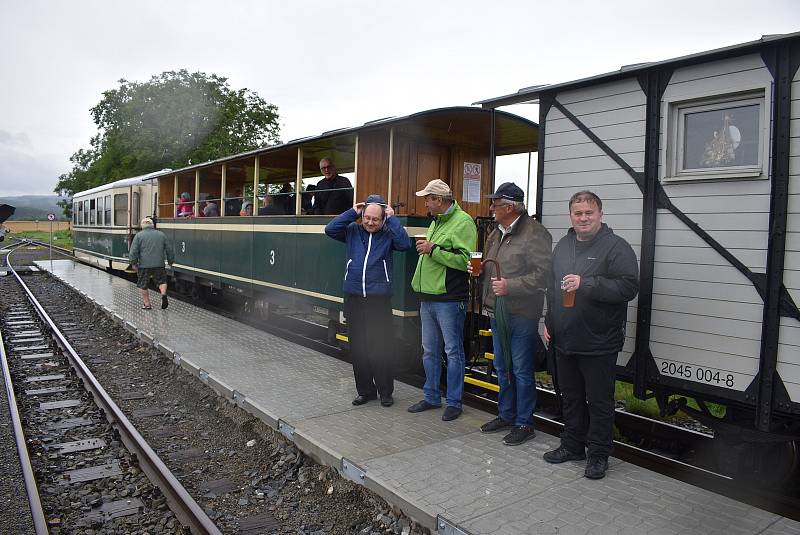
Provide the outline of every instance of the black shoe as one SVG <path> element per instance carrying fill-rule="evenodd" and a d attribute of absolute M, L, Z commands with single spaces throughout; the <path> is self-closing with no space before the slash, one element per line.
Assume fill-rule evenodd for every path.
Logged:
<path fill-rule="evenodd" d="M 409 407 L 408 407 L 407 411 L 411 413 L 417 413 L 425 411 L 431 409 L 440 408 L 440 405 L 435 405 L 431 404 L 425 400 L 416 403 Z"/>
<path fill-rule="evenodd" d="M 519 445 L 534 437 L 535 433 L 533 427 L 526 425 L 522 425 L 518 426 L 515 426 L 513 430 L 503 438 L 503 444 L 510 446 L 514 446 Z"/>
<path fill-rule="evenodd" d="M 363 395 L 359 395 L 352 401 L 352 405 L 357 406 L 362 405 L 368 402 L 369 401 L 377 399 L 376 395 L 365 396 Z"/>
<path fill-rule="evenodd" d="M 498 417 L 484 424 L 480 427 L 480 431 L 485 434 L 498 432 L 513 427 L 513 423 L 502 419 L 501 417 Z"/>
<path fill-rule="evenodd" d="M 549 463 L 556 464 L 572 460 L 584 460 L 586 457 L 584 452 L 578 453 L 571 452 L 563 446 L 559 446 L 557 449 L 546 452 L 543 456 L 544 460 Z"/>
<path fill-rule="evenodd" d="M 592 456 L 587 462 L 584 475 L 587 478 L 596 480 L 604 478 L 608 467 L 608 461 L 607 457 Z"/>
<path fill-rule="evenodd" d="M 462 410 L 463 409 L 451 406 L 447 406 L 442 416 L 442 421 L 450 421 L 454 420 L 462 414 Z"/>
<path fill-rule="evenodd" d="M 384 407 L 388 407 L 392 406 L 394 402 L 392 396 L 382 396 L 380 399 L 380 404 Z"/>
<path fill-rule="evenodd" d="M 161 309 L 166 309 L 168 306 L 168 299 L 167 295 L 162 295 L 161 300 Z"/>

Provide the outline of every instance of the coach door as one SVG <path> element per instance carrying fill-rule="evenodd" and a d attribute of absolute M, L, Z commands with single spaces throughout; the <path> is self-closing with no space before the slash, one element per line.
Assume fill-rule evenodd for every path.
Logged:
<path fill-rule="evenodd" d="M 416 197 L 415 192 L 423 189 L 430 180 L 438 178 L 450 184 L 450 148 L 436 145 L 418 144 L 411 149 L 417 154 L 412 153 L 410 175 L 410 182 L 408 206 L 414 208 L 409 210 L 409 213 L 423 215 L 427 213 L 423 197 Z"/>

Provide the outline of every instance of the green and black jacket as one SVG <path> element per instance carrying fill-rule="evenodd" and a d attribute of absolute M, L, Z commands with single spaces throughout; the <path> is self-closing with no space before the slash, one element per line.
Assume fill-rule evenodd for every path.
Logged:
<path fill-rule="evenodd" d="M 470 251 L 476 250 L 477 230 L 473 219 L 454 201 L 452 209 L 447 213 L 438 215 L 427 231 L 427 239 L 435 245 L 430 255 L 420 255 L 411 284 L 413 289 L 422 301 L 454 301 L 467 300 L 469 296 L 469 286 L 468 275 L 466 270 Z"/>

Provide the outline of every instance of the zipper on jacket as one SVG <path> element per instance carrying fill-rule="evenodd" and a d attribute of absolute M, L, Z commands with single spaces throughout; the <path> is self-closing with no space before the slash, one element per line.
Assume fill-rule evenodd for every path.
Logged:
<path fill-rule="evenodd" d="M 387 268 L 386 261 L 384 258 L 383 263 L 383 264 L 386 280 L 387 283 L 390 282 Z"/>
<path fill-rule="evenodd" d="M 362 296 L 366 298 L 366 286 L 365 281 L 368 258 L 370 253 L 371 247 L 372 235 L 370 232 L 363 266 L 362 271 Z"/>
<path fill-rule="evenodd" d="M 349 272 L 349 265 L 351 264 L 352 260 L 353 259 L 350 259 L 347 261 L 345 273 L 344 280 L 347 280 L 348 270 Z"/>

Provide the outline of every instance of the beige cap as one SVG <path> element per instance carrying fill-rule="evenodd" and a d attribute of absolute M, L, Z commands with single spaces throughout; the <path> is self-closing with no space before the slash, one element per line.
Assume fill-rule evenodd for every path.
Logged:
<path fill-rule="evenodd" d="M 447 196 L 452 195 L 450 187 L 443 181 L 439 179 L 432 179 L 426 186 L 423 190 L 416 192 L 416 196 L 439 195 Z"/>

